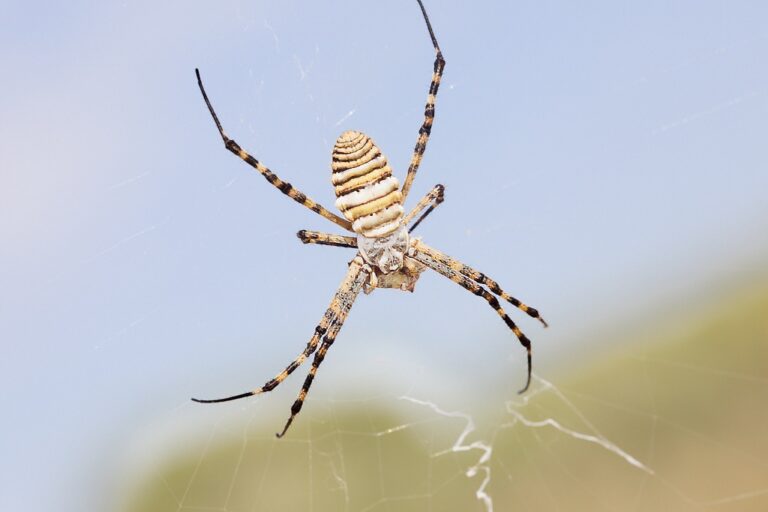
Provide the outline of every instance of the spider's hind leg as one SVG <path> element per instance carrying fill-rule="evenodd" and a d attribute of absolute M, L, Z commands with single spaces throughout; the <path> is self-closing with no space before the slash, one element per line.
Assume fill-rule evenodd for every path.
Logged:
<path fill-rule="evenodd" d="M 404 201 L 407 197 L 423 157 L 428 142 L 435 116 L 435 108 L 436 98 L 441 81 L 445 64 L 445 59 L 444 59 L 425 9 L 421 0 L 417 0 L 427 27 L 435 52 L 435 58 L 432 77 L 428 92 L 424 113 L 424 119 L 419 132 L 405 180 L 402 187 L 402 195 Z"/>
<path fill-rule="evenodd" d="M 268 168 L 242 148 L 236 141 L 228 137 L 209 99 L 203 84 L 199 70 L 195 71 L 200 92 L 227 150 L 238 156 L 262 175 L 270 184 L 295 201 L 343 228 L 351 231 L 352 227 L 350 222 L 331 212 L 311 199 L 288 182 L 282 180 Z"/>

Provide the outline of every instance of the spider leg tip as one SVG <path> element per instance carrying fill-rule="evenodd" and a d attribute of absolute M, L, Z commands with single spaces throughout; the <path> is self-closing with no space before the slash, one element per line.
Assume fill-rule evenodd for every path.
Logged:
<path fill-rule="evenodd" d="M 206 404 L 219 402 L 221 400 L 211 399 L 200 399 L 192 397 L 191 401 L 198 403 Z"/>
<path fill-rule="evenodd" d="M 275 434 L 276 436 L 276 438 L 281 439 L 286 433 L 291 423 L 291 421 L 289 421 L 281 432 Z"/>

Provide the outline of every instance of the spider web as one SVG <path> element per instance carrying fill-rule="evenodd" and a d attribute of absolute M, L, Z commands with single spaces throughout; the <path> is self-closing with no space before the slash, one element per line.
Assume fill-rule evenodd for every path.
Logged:
<path fill-rule="evenodd" d="M 293 427 L 282 441 L 272 435 L 283 426 L 306 366 L 268 395 L 219 407 L 192 405 L 187 396 L 219 396 L 260 384 L 300 351 L 340 280 L 350 253 L 330 248 L 300 247 L 292 234 L 299 229 L 332 229 L 272 189 L 222 148 L 193 81 L 197 65 L 227 132 L 276 172 L 329 208 L 334 201 L 326 167 L 334 137 L 344 129 L 364 129 L 383 147 L 401 181 L 420 124 L 433 55 L 414 2 L 222 2 L 216 10 L 203 2 L 12 7 L 3 22 L 28 21 L 0 31 L 6 67 L 2 136 L 2 297 L 0 301 L 2 407 L 8 414 L 1 439 L 0 508 L 9 510 L 238 511 L 275 510 L 768 510 L 767 389 L 768 293 L 764 153 L 766 94 L 764 6 L 677 5 L 675 13 L 649 5 L 618 8 L 543 4 L 442 2 L 426 5 L 448 61 L 432 138 L 410 202 L 439 181 L 447 186 L 447 200 L 418 230 L 427 243 L 478 268 L 539 309 L 553 326 L 548 331 L 510 310 L 534 344 L 535 379 L 528 394 L 517 396 L 525 365 L 522 350 L 488 306 L 437 275 L 425 274 L 414 295 L 383 291 L 359 298 Z"/>
<path fill-rule="evenodd" d="M 636 302 L 649 318 L 658 314 L 652 301 L 660 296 L 686 321 L 648 320 L 655 328 L 635 327 L 639 317 L 624 315 L 617 339 L 566 314 L 561 316 L 576 332 L 532 333 L 539 361 L 555 354 L 546 346 L 554 340 L 570 348 L 584 344 L 591 353 L 607 349 L 607 356 L 536 374 L 532 391 L 517 397 L 510 378 L 521 373 L 518 347 L 494 354 L 478 340 L 499 340 L 497 351 L 511 341 L 502 326 L 485 327 L 490 316 L 483 306 L 442 305 L 438 314 L 422 310 L 417 318 L 405 315 L 393 305 L 404 298 L 378 293 L 357 303 L 293 429 L 279 442 L 271 435 L 282 423 L 300 378 L 290 379 L 270 395 L 223 410 L 181 405 L 163 437 L 151 437 L 139 451 L 153 456 L 137 466 L 154 468 L 151 486 L 140 488 L 134 510 L 218 511 L 265 510 L 614 510 L 621 509 L 730 510 L 763 509 L 768 501 L 768 456 L 761 431 L 768 418 L 757 404 L 767 399 L 765 372 L 736 360 L 722 361 L 723 343 L 740 346 L 737 358 L 758 359 L 766 357 L 754 333 L 766 333 L 764 289 L 733 292 L 733 301 L 745 304 L 746 313 L 698 302 L 693 310 L 675 306 L 675 288 L 659 286 L 646 303 Z M 375 137 L 382 147 L 411 148 L 415 134 L 407 128 L 418 121 L 426 77 L 423 69 L 432 57 L 426 40 L 419 60 L 396 57 L 412 53 L 410 46 L 382 46 L 374 58 L 346 45 L 332 46 L 323 33 L 346 30 L 351 41 L 383 37 L 373 25 L 351 30 L 341 18 L 321 27 L 302 27 L 303 36 L 318 43 L 307 47 L 285 37 L 285 24 L 266 19 L 259 31 L 242 3 L 247 31 L 261 32 L 294 82 L 283 80 L 294 111 L 312 114 L 282 121 L 297 126 L 294 136 L 311 156 L 307 162 L 324 158 L 337 130 L 376 125 Z M 451 127 L 440 128 L 443 141 L 433 139 L 425 162 L 434 172 L 417 180 L 426 192 L 425 179 L 448 180 L 448 201 L 425 226 L 425 235 L 440 240 L 449 254 L 461 253 L 465 247 L 486 247 L 489 264 L 504 269 L 493 253 L 509 254 L 510 247 L 497 242 L 513 225 L 482 205 L 488 201 L 487 187 L 450 187 L 468 180 L 461 164 L 439 156 L 450 151 Z M 253 124 L 252 119 L 279 117 L 265 108 L 264 99 L 275 94 L 273 78 L 251 68 L 255 102 L 234 107 L 251 139 L 272 150 L 281 144 L 266 126 Z M 646 136 L 659 137 L 764 96 L 762 91 L 748 90 L 672 119 L 664 118 Z M 497 158 L 483 162 L 474 157 L 475 182 L 489 181 L 498 185 L 489 202 L 499 204 L 510 194 L 543 184 L 522 174 L 512 179 L 481 171 L 504 164 Z M 438 104 L 438 123 L 445 123 L 461 100 L 486 113 L 481 101 L 463 95 L 461 82 L 451 76 L 451 60 Z M 525 214 L 513 224 L 518 235 L 533 241 L 534 249 L 515 247 L 521 261 L 536 261 L 550 243 L 534 236 L 540 222 Z M 343 54 L 350 62 L 339 79 L 347 96 L 339 103 L 327 72 L 328 55 Z M 397 106 L 382 127 L 378 97 L 412 97 L 411 90 L 419 93 L 407 106 Z M 455 293 L 457 302 L 473 298 L 425 278 L 417 291 L 428 298 Z M 472 340 L 472 349 L 484 356 L 462 353 L 466 368 L 441 351 L 435 339 L 454 347 Z M 713 60 L 717 50 L 671 69 L 653 70 L 657 75 L 674 74 Z M 320 268 L 337 268 L 336 255 L 314 251 L 307 255 Z M 302 286 L 331 294 L 335 281 L 303 278 Z M 400 58 L 398 82 L 369 80 L 383 69 L 391 69 Z M 521 287 L 558 293 L 555 281 L 519 281 Z M 283 152 L 282 166 L 295 169 L 306 166 L 304 155 Z M 397 310 L 404 329 L 386 329 L 380 319 Z M 202 430 L 173 442 L 181 424 L 205 425 Z M 595 294 L 594 307 L 622 319 L 620 311 Z M 326 176 L 301 176 L 309 190 L 322 190 Z M 541 210 L 543 204 L 521 200 L 516 212 Z M 457 48 L 444 24 L 438 32 L 442 44 Z M 424 351 L 384 349 L 427 341 Z M 406 168 L 408 154 L 389 155 L 398 169 Z M 383 8 L 369 6 L 371 20 L 385 15 Z M 487 361 L 513 359 L 490 370 Z M 633 90 L 638 84 L 617 83 L 613 88 Z M 421 19 L 405 26 L 419 34 Z M 462 59 L 464 82 L 472 72 Z M 426 368 L 452 366 L 448 373 Z M 573 166 L 573 162 L 549 163 L 556 167 Z M 360 339 L 372 349 L 355 346 Z M 728 396 L 744 397 L 744 405 Z M 277 197 L 273 208 L 285 206 Z"/>
<path fill-rule="evenodd" d="M 767 327 L 768 296 L 763 288 L 742 298 L 739 316 L 717 315 L 682 332 L 676 327 L 635 342 L 634 348 L 595 366 L 589 378 L 575 377 L 562 386 L 536 375 L 531 393 L 501 401 L 503 411 L 480 411 L 462 399 L 465 409 L 450 409 L 422 396 L 435 393 L 415 385 L 405 390 L 342 392 L 348 398 L 330 398 L 320 390 L 302 419 L 305 424 L 283 440 L 275 440 L 263 424 L 280 425 L 279 416 L 267 403 L 249 404 L 224 417 L 208 415 L 208 434 L 191 436 L 198 440 L 194 450 L 187 439 L 175 446 L 166 435 L 154 438 L 141 452 L 154 454 L 141 465 L 155 467 L 152 486 L 143 488 L 134 510 L 269 510 L 279 508 L 310 510 L 538 510 L 655 509 L 662 504 L 678 510 L 761 510 L 768 498 L 768 461 L 754 448 L 762 446 L 766 412 L 756 405 L 766 398 L 768 380 L 747 365 L 721 365 L 716 353 L 727 343 L 742 342 L 742 353 L 758 358 L 765 355 L 763 340 Z M 169 431 L 178 436 L 179 424 L 204 421 L 207 416 L 182 405 Z M 750 397 L 747 405 L 728 404 L 728 396 Z M 375 378 L 393 370 L 395 362 L 377 367 Z M 718 425 L 724 415 L 739 426 Z M 686 386 L 703 388 L 700 394 L 678 389 Z M 177 460 L 169 469 L 165 459 Z"/>

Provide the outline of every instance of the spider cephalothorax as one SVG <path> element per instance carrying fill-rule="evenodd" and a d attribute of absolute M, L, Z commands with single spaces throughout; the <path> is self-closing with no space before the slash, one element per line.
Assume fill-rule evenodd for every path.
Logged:
<path fill-rule="evenodd" d="M 341 328 L 359 292 L 369 293 L 378 288 L 391 288 L 412 291 L 421 273 L 428 268 L 446 277 L 486 301 L 503 320 L 527 351 L 527 380 L 521 394 L 530 386 L 532 372 L 531 343 L 501 307 L 497 298 L 501 298 L 547 326 L 537 311 L 504 292 L 496 282 L 480 272 L 425 244 L 409 234 L 443 201 L 444 186 L 437 185 L 405 216 L 403 206 L 424 154 L 434 119 L 436 97 L 441 80 L 445 62 L 421 0 L 417 0 L 429 32 L 436 56 L 422 124 L 403 186 L 394 177 L 385 157 L 369 137 L 360 132 L 346 131 L 338 138 L 333 150 L 332 179 L 337 198 L 336 204 L 345 217 L 340 217 L 317 203 L 287 182 L 283 181 L 226 135 L 208 98 L 197 70 L 198 84 L 207 106 L 227 149 L 256 169 L 271 184 L 294 200 L 348 231 L 355 233 L 355 237 L 302 230 L 297 234 L 304 243 L 356 248 L 358 252 L 350 262 L 346 275 L 305 349 L 281 372 L 257 389 L 225 398 L 209 400 L 192 399 L 198 402 L 224 402 L 271 391 L 314 353 L 313 362 L 298 397 L 291 408 L 291 415 L 278 437 L 284 435 L 301 408 L 319 367 Z"/>

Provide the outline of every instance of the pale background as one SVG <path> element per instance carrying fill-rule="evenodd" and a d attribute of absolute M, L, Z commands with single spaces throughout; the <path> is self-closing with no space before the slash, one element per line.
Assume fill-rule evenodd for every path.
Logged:
<path fill-rule="evenodd" d="M 332 209 L 329 163 L 332 143 L 343 129 L 365 130 L 381 146 L 402 180 L 420 126 L 434 55 L 415 1 L 25 2 L 9 0 L 0 16 L 0 405 L 0 507 L 4 510 L 95 510 L 111 502 L 139 440 L 170 417 L 224 414 L 222 409 L 194 410 L 187 397 L 232 395 L 263 383 L 303 348 L 342 277 L 351 254 L 340 248 L 303 247 L 293 234 L 303 228 L 338 232 L 336 227 L 286 198 L 224 149 L 197 90 L 193 69 L 200 67 L 211 98 L 228 133 L 283 178 Z M 447 200 L 419 230 L 425 241 L 491 275 L 517 297 L 539 308 L 553 326 L 547 331 L 513 311 L 534 343 L 536 372 L 552 380 L 607 348 L 595 335 L 671 320 L 666 309 L 764 275 L 768 243 L 768 178 L 765 141 L 768 130 L 768 4 L 761 2 L 426 2 L 447 62 L 432 138 L 408 203 L 412 204 L 436 183 L 445 184 Z M 309 419 L 313 397 L 341 396 L 366 373 L 351 366 L 387 361 L 378 386 L 407 381 L 435 401 L 460 405 L 479 400 L 502 372 L 512 393 L 524 380 L 524 353 L 487 306 L 445 279 L 425 274 L 413 296 L 385 290 L 359 300 L 321 372 L 298 423 Z M 296 376 L 271 400 L 279 415 L 254 425 L 268 434 L 278 429 L 303 378 Z"/>

